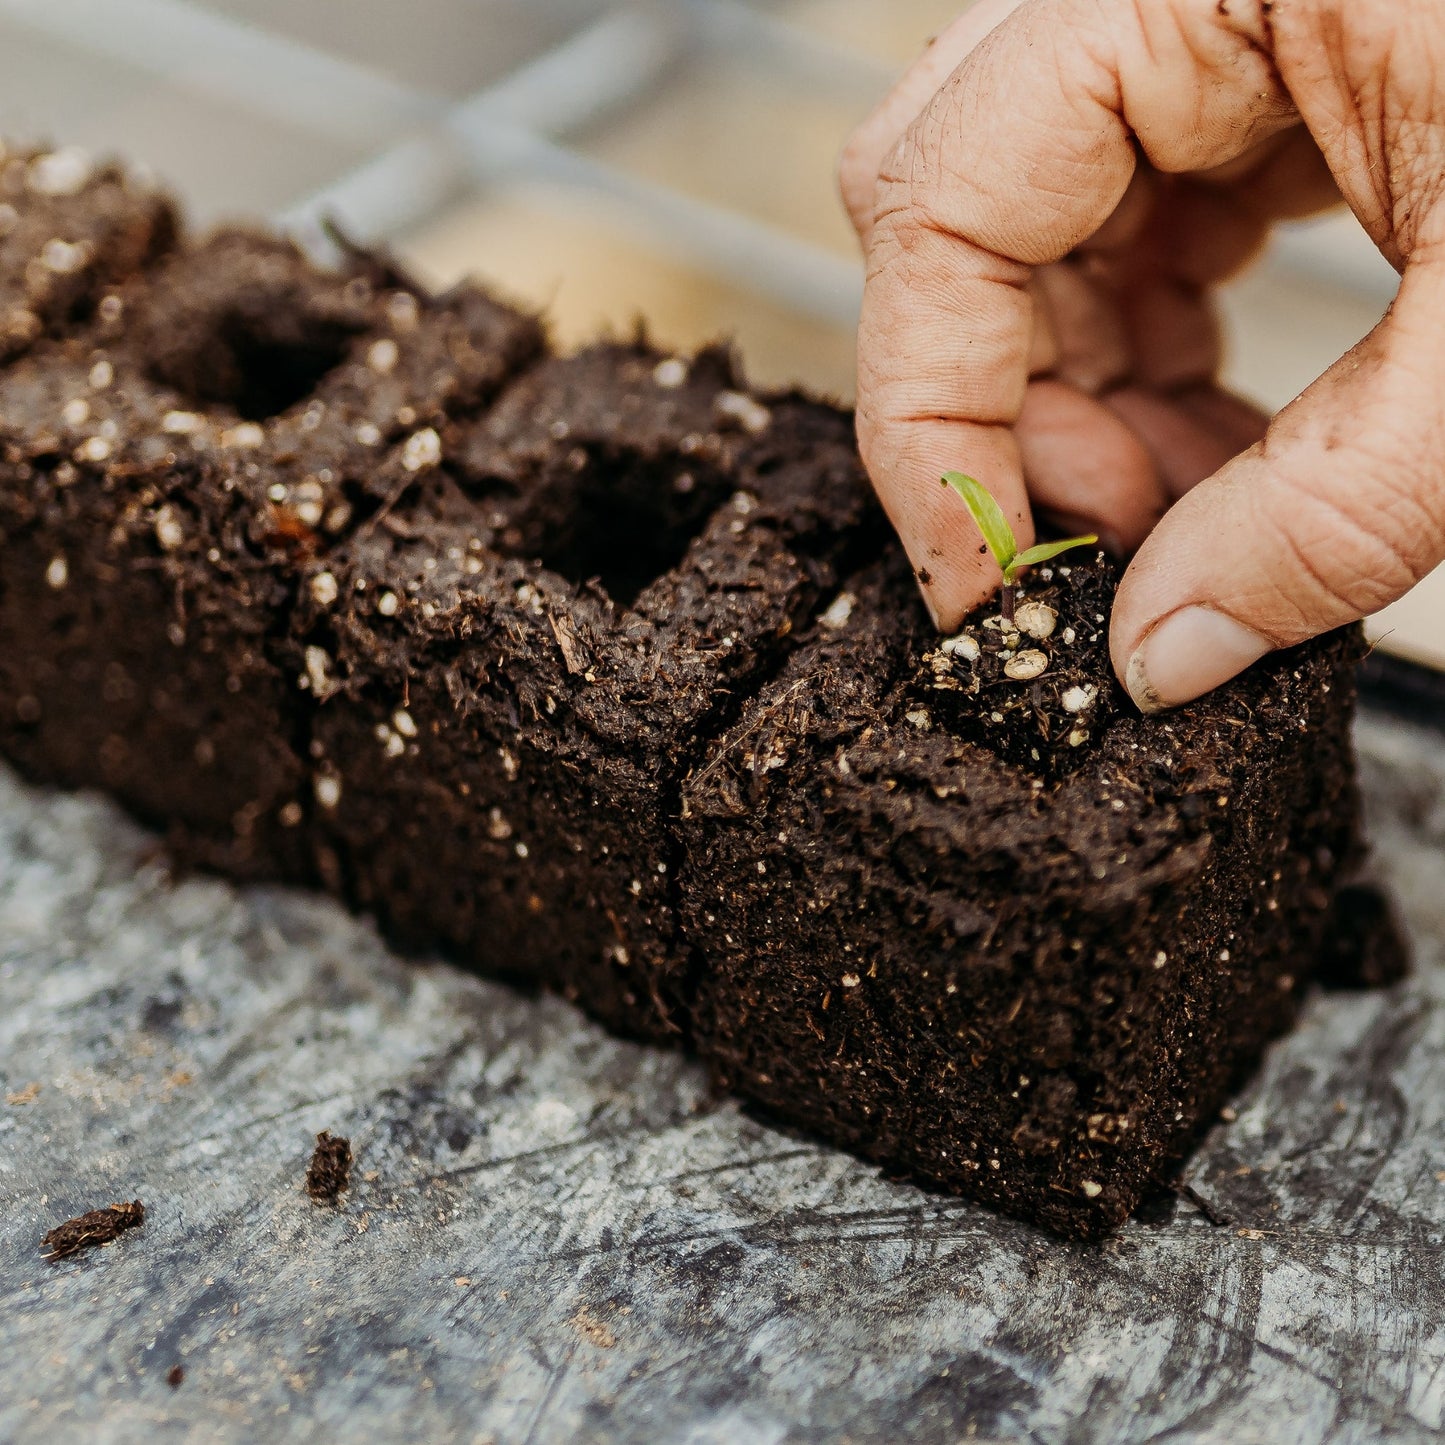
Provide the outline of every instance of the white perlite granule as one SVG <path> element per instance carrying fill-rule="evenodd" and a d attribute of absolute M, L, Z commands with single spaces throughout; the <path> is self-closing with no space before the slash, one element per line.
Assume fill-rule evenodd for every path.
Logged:
<path fill-rule="evenodd" d="M 367 353 L 367 363 L 370 369 L 379 374 L 384 375 L 390 374 L 398 364 L 400 353 L 396 342 L 388 338 L 382 338 L 373 343 Z"/>
<path fill-rule="evenodd" d="M 661 361 L 654 370 L 653 377 L 655 384 L 664 389 L 678 389 L 686 383 L 688 376 L 688 366 L 682 359 L 674 357 Z"/>
<path fill-rule="evenodd" d="M 155 516 L 154 525 L 155 534 L 159 544 L 164 550 L 173 551 L 183 545 L 185 538 L 184 530 L 173 509 L 167 505 L 159 508 Z"/>
<path fill-rule="evenodd" d="M 27 182 L 29 189 L 38 194 L 55 197 L 68 197 L 78 195 L 90 181 L 94 172 L 94 165 L 88 153 L 77 147 L 64 147 L 35 159 L 30 166 Z"/>
<path fill-rule="evenodd" d="M 333 574 L 327 570 L 317 574 L 311 581 L 310 588 L 313 598 L 320 606 L 329 606 L 335 602 L 339 595 L 339 586 Z"/>
<path fill-rule="evenodd" d="M 1036 640 L 1043 640 L 1052 635 L 1057 624 L 1058 614 L 1054 609 L 1044 604 L 1030 601 L 1022 603 L 1017 607 L 1014 620 L 1017 630 Z"/>
<path fill-rule="evenodd" d="M 850 592 L 842 592 L 818 618 L 821 625 L 831 630 L 840 630 L 848 624 L 857 601 L 856 596 Z"/>
<path fill-rule="evenodd" d="M 1026 650 L 1009 659 L 1004 668 L 1005 675 L 1013 680 L 1020 681 L 1032 680 L 1042 675 L 1048 669 L 1048 657 L 1043 652 L 1035 650 Z"/>
<path fill-rule="evenodd" d="M 714 403 L 716 412 L 720 415 L 736 421 L 748 434 L 757 435 L 767 430 L 771 423 L 772 415 L 768 408 L 745 394 L 733 391 L 723 391 L 718 394 Z"/>
<path fill-rule="evenodd" d="M 442 457 L 442 446 L 440 436 L 434 428 L 426 428 L 410 436 L 402 448 L 401 463 L 406 470 L 414 473 L 437 465 Z"/>
<path fill-rule="evenodd" d="M 945 639 L 941 645 L 941 651 L 950 656 L 959 656 L 970 662 L 976 662 L 981 654 L 980 644 L 971 636 L 965 633 Z"/>

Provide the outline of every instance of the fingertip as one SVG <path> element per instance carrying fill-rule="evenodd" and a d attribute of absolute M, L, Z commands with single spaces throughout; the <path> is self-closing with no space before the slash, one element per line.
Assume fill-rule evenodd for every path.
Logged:
<path fill-rule="evenodd" d="M 930 480 L 925 485 L 927 501 L 911 507 L 907 521 L 899 525 L 906 539 L 916 539 L 908 551 L 927 553 L 924 566 L 929 575 L 928 595 L 933 616 L 944 631 L 956 631 L 965 617 L 995 594 L 1002 582 L 1000 568 L 961 497 L 941 480 L 945 470 L 961 470 L 980 480 L 1005 514 L 1020 551 L 1035 540 L 1034 523 L 1024 486 L 1016 439 L 1005 429 L 956 423 L 935 425 L 939 435 L 923 438 L 930 460 L 919 462 L 916 474 Z"/>
<path fill-rule="evenodd" d="M 964 618 L 996 592 L 1002 579 L 999 569 L 961 500 L 950 488 L 938 488 L 941 507 L 911 507 L 907 520 L 896 524 L 914 567 L 915 577 L 934 624 L 944 633 L 957 631 Z M 1030 539 L 1019 544 L 1026 547 L 1032 539 L 1032 527 L 1021 524 L 1015 527 L 1016 535 Z"/>
<path fill-rule="evenodd" d="M 943 631 L 945 630 L 937 607 L 931 595 L 931 574 L 926 567 L 915 571 L 914 576 L 925 607 L 936 630 Z"/>
<path fill-rule="evenodd" d="M 943 479 L 948 471 L 962 471 L 978 480 L 992 495 L 1008 521 L 1020 551 L 1034 543 L 1034 525 L 1024 484 L 1017 440 L 1011 428 L 939 418 L 904 421 L 871 417 L 859 425 L 863 456 L 880 499 L 909 556 L 932 617 L 944 631 L 956 630 L 964 617 L 998 591 L 1001 573 L 964 501 Z"/>
<path fill-rule="evenodd" d="M 1243 452 L 1263 440 L 1269 428 L 1270 416 L 1253 402 L 1211 383 L 1183 390 L 1173 398 L 1175 405 L 1194 421 L 1204 426 L 1224 444 L 1235 452 Z"/>

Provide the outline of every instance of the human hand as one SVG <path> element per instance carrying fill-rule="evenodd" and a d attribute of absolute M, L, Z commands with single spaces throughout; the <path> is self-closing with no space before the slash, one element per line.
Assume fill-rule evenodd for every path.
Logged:
<path fill-rule="evenodd" d="M 1119 552 L 1138 550 L 1117 595 L 1110 637 L 1115 670 L 1145 712 L 1181 704 L 1221 684 L 1265 654 L 1370 614 L 1402 595 L 1445 556 L 1445 7 L 1422 0 L 985 0 L 935 42 L 846 149 L 843 192 L 869 259 L 860 344 L 858 428 L 864 458 L 912 560 L 935 620 L 948 631 L 997 587 L 998 576 L 966 511 L 938 479 L 951 468 L 975 475 L 999 500 L 1025 547 L 1033 539 L 1029 500 L 1073 529 L 1096 530 Z M 1218 387 L 1219 344 L 1208 293 L 1259 250 L 1273 222 L 1321 210 L 1343 197 L 1403 278 L 1398 298 L 1378 328 L 1271 422 Z"/>

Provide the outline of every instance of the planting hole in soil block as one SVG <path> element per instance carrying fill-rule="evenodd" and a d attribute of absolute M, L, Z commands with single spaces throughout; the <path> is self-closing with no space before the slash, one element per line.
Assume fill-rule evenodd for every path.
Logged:
<path fill-rule="evenodd" d="M 490 495 L 498 513 L 497 546 L 525 560 L 537 559 L 569 581 L 579 585 L 595 579 L 615 603 L 629 607 L 649 584 L 678 565 L 709 515 L 727 498 L 736 480 L 727 462 L 732 438 L 719 431 L 718 396 L 738 395 L 734 363 L 725 351 L 706 352 L 689 362 L 663 357 L 641 342 L 631 346 L 601 345 L 579 356 L 546 364 L 512 390 L 467 439 L 461 460 L 470 489 Z"/>
<path fill-rule="evenodd" d="M 1114 565 L 1089 549 L 1026 573 L 1012 625 L 986 607 L 952 640 L 931 633 L 906 564 L 869 493 L 846 413 L 798 394 L 754 395 L 725 350 L 673 357 L 639 340 L 553 355 L 536 320 L 471 287 L 429 297 L 382 261 L 356 255 L 340 274 L 317 271 L 286 243 L 235 231 L 196 244 L 177 238 L 168 205 L 110 171 L 85 173 L 61 204 L 41 186 L 45 156 L 23 155 L 0 173 L 21 221 L 0 246 L 9 343 L 0 372 L 0 751 L 33 778 L 107 789 L 168 834 L 177 858 L 237 876 L 318 884 L 375 916 L 395 941 L 562 993 L 619 1031 L 694 1048 L 728 1084 L 770 1110 L 901 1172 L 1079 1237 L 1112 1229 L 1165 1173 L 1292 1013 L 1361 852 L 1349 736 L 1357 639 L 1348 632 L 1270 659 L 1218 694 L 1160 721 L 1139 718 L 1112 680 L 1106 644 Z M 57 230 L 86 240 L 85 285 L 32 296 L 22 276 Z M 1349 933 L 1387 975 L 1386 914 L 1352 895 Z"/>
<path fill-rule="evenodd" d="M 165 255 L 148 269 L 114 276 L 88 322 L 53 340 L 42 340 L 0 374 L 5 469 L 0 476 L 0 527 L 6 551 L 0 590 L 0 642 L 9 705 L 0 712 L 5 750 L 21 765 L 66 784 L 105 787 L 169 833 L 178 857 L 244 877 L 311 878 L 314 849 L 300 824 L 312 793 L 305 713 L 291 657 L 280 650 L 304 560 L 323 552 L 405 481 L 408 439 L 487 399 L 541 341 L 537 324 L 474 293 L 427 309 L 407 292 L 377 288 L 367 275 L 323 276 L 283 242 L 231 234 Z M 318 359 L 306 337 L 352 335 L 344 360 L 316 376 L 316 391 L 265 423 L 247 419 L 234 406 L 276 382 L 241 378 L 242 352 L 226 349 L 226 317 L 266 313 L 282 315 L 271 334 L 300 338 L 288 385 Z"/>
<path fill-rule="evenodd" d="M 797 397 L 752 403 L 750 431 L 717 398 L 739 396 L 727 357 L 708 353 L 690 365 L 639 346 L 607 346 L 542 364 L 514 384 L 487 415 L 457 427 L 426 486 L 308 570 L 295 623 L 296 640 L 327 678 L 311 738 L 327 801 L 317 824 L 329 870 L 411 946 L 450 945 L 479 967 L 549 984 L 625 1032 L 658 1039 L 685 1035 L 687 951 L 677 923 L 678 788 L 706 740 L 726 726 L 749 691 L 779 665 L 829 593 L 870 502 L 844 416 Z M 581 538 L 611 477 L 633 498 L 648 501 L 667 551 L 682 554 L 656 578 L 658 538 L 645 537 L 622 565 L 643 588 L 627 605 L 584 565 L 566 576 L 549 566 L 549 537 Z"/>

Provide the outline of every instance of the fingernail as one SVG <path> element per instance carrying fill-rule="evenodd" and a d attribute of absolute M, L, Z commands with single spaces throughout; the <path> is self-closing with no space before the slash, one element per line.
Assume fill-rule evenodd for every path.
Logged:
<path fill-rule="evenodd" d="M 1152 714 L 1187 703 L 1228 681 L 1272 650 L 1272 644 L 1259 634 L 1230 617 L 1206 607 L 1192 605 L 1168 616 L 1149 632 L 1131 658 L 1126 671 L 1126 687 L 1142 713 Z"/>

